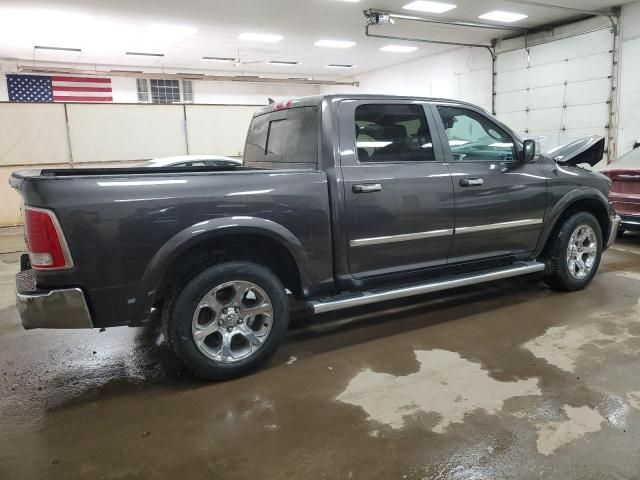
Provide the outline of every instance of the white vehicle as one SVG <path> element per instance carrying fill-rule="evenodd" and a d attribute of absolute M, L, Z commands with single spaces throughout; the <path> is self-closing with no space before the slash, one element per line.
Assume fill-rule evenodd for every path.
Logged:
<path fill-rule="evenodd" d="M 243 164 L 241 160 L 228 157 L 215 155 L 186 155 L 184 156 L 179 156 L 155 158 L 144 163 L 143 166 L 153 168 L 180 167 L 214 167 L 218 166 L 223 167 L 239 167 Z"/>

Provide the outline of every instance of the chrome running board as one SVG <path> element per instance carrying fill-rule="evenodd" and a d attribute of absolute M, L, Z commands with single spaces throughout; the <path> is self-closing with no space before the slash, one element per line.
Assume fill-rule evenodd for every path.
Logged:
<path fill-rule="evenodd" d="M 481 271 L 470 274 L 451 276 L 439 281 L 411 285 L 389 290 L 374 290 L 353 295 L 333 297 L 322 300 L 307 301 L 306 306 L 311 313 L 316 314 L 391 300 L 412 296 L 435 292 L 497 280 L 543 271 L 545 267 L 544 263 L 532 261 L 530 262 L 518 262 L 508 267 Z"/>

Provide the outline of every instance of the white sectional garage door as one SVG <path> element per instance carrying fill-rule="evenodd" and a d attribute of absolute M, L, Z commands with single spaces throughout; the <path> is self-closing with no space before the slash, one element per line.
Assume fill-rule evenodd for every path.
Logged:
<path fill-rule="evenodd" d="M 582 135 L 601 135 L 608 139 L 609 103 L 612 93 L 612 71 L 614 36 L 609 28 L 562 39 L 530 47 L 528 53 L 523 49 L 498 54 L 496 61 L 495 92 L 495 109 L 497 117 L 525 137 L 544 136 L 543 147 L 550 148 L 564 144 Z"/>

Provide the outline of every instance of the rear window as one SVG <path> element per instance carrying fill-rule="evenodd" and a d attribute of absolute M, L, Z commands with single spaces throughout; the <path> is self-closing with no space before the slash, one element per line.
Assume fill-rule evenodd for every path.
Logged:
<path fill-rule="evenodd" d="M 311 169 L 317 169 L 318 143 L 318 111 L 316 107 L 300 107 L 286 110 L 282 110 L 254 117 L 249 129 L 245 149 L 244 162 L 247 166 L 260 168 Z"/>

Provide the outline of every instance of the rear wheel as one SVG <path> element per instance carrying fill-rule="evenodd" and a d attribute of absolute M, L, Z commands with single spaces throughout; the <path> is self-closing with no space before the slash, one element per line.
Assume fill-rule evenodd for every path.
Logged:
<path fill-rule="evenodd" d="M 546 260 L 545 280 L 552 287 L 559 290 L 572 291 L 581 289 L 587 286 L 596 274 L 601 258 L 603 241 L 600 225 L 593 215 L 587 212 L 579 212 L 567 218 L 555 237 L 551 239 Z"/>
<path fill-rule="evenodd" d="M 286 333 L 288 324 L 288 302 L 284 288 L 277 277 L 265 267 L 248 262 L 229 262 L 211 267 L 177 288 L 173 298 L 169 301 L 164 319 L 168 343 L 182 362 L 197 375 L 210 380 L 223 380 L 244 374 L 257 368 L 275 353 Z"/>

